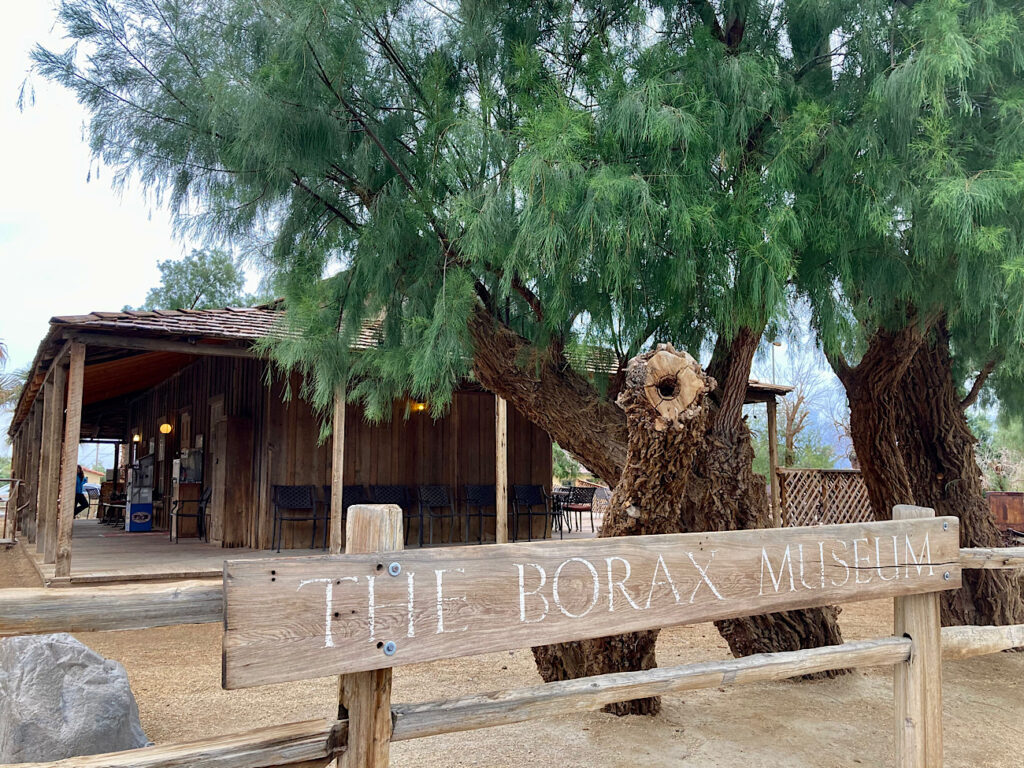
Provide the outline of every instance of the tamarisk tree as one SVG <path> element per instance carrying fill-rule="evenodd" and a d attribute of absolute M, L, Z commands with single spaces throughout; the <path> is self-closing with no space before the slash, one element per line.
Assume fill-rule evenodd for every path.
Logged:
<path fill-rule="evenodd" d="M 895 503 L 914 503 L 935 508 L 938 514 L 959 515 L 962 546 L 999 546 L 1000 538 L 985 501 L 971 433 L 963 411 L 976 400 L 992 371 L 1002 367 L 1007 393 L 1019 382 L 1024 316 L 1016 283 L 1024 232 L 1019 212 L 1024 201 L 1024 106 L 1019 87 L 1024 50 L 1024 28 L 1017 7 L 1009 3 L 972 4 L 933 0 L 898 5 L 843 43 L 844 62 L 820 113 L 822 133 L 828 136 L 819 161 L 805 179 L 796 206 L 827 212 L 827 227 L 807 230 L 798 281 L 811 298 L 823 344 L 849 398 L 853 443 L 876 515 L 888 518 Z M 1019 578 L 994 572 L 964 574 L 964 589 L 942 596 L 945 623 L 1010 624 L 1024 620 Z"/>
<path fill-rule="evenodd" d="M 795 213 L 793 188 L 822 153 L 816 105 L 831 88 L 830 41 L 837 28 L 856 28 L 865 12 L 841 2 L 682 2 L 353 2 L 349 0 L 64 0 L 58 13 L 71 44 L 65 51 L 35 50 L 36 71 L 70 88 L 89 111 L 91 149 L 124 180 L 134 179 L 179 211 L 179 225 L 227 242 L 244 236 L 265 243 L 266 266 L 285 300 L 287 332 L 267 344 L 279 365 L 304 372 L 307 399 L 325 411 L 341 386 L 375 418 L 388 414 L 393 398 L 407 394 L 429 401 L 435 414 L 445 411 L 454 388 L 472 372 L 613 486 L 625 475 L 630 444 L 626 414 L 614 402 L 628 376 L 627 363 L 655 339 L 712 351 L 707 373 L 716 380 L 685 481 L 671 486 L 682 501 L 669 505 L 649 487 L 644 505 L 617 505 L 608 530 L 634 533 L 767 526 L 764 481 L 751 470 L 753 451 L 741 412 L 752 358 L 765 327 L 783 313 L 805 227 Z M 834 610 L 812 610 L 720 622 L 719 627 L 735 653 L 793 649 L 840 641 Z M 653 665 L 653 634 L 615 645 L 594 665 L 563 646 L 537 650 L 541 672 L 550 679 Z M 380 329 L 378 347 L 353 356 L 350 344 L 370 320 Z M 648 453 L 650 477 L 667 470 L 678 458 Z M 634 711 L 656 711 L 648 701 Z"/>

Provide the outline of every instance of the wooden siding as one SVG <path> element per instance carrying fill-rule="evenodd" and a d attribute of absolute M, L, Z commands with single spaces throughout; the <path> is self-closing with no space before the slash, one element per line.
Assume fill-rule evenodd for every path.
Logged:
<path fill-rule="evenodd" d="M 350 404 L 346 408 L 345 485 L 403 485 L 414 489 L 416 485 L 443 484 L 454 490 L 458 509 L 462 485 L 495 483 L 495 402 L 492 393 L 468 390 L 456 393 L 447 415 L 435 421 L 426 411 L 408 413 L 406 401 L 395 402 L 390 421 L 377 424 L 367 421 L 361 406 Z M 268 400 L 266 479 L 261 495 L 261 548 L 270 547 L 273 512 L 269 487 L 274 484 L 314 484 L 319 488 L 331 481 L 331 439 L 318 446 L 319 424 L 309 406 L 298 398 L 282 403 L 283 384 L 276 384 Z M 510 407 L 509 472 L 510 484 L 539 484 L 550 490 L 552 472 L 551 443 L 548 434 Z M 293 523 L 284 525 L 283 544 L 284 548 L 309 547 L 313 536 L 310 524 Z M 447 540 L 448 531 L 446 525 L 435 524 L 435 540 Z M 461 524 L 454 530 L 453 540 L 460 541 L 465 533 Z M 541 520 L 534 520 L 535 536 L 541 535 Z M 418 533 L 413 523 L 409 543 L 415 541 Z M 493 536 L 493 518 L 488 529 Z"/>
<path fill-rule="evenodd" d="M 226 418 L 241 417 L 253 424 L 253 444 L 259 444 L 264 400 L 268 392 L 264 384 L 265 363 L 257 360 L 207 357 L 198 360 L 129 403 L 127 423 L 129 432 L 124 438 L 129 441 L 131 431 L 138 429 L 142 437 L 136 457 L 148 455 L 150 440 L 154 441 L 156 488 L 164 502 L 155 514 L 154 524 L 156 528 L 168 529 L 172 462 L 182 448 L 181 414 L 187 412 L 191 431 L 189 447 L 196 447 L 197 437 L 202 436 L 204 453 L 204 485 L 212 477 L 213 463 L 210 447 L 212 438 L 211 401 L 223 400 L 222 416 Z M 225 546 L 254 546 L 256 524 L 251 508 L 234 511 L 244 518 L 243 522 L 230 526 L 233 538 L 224 539 Z M 252 476 L 258 476 L 259 452 L 251 451 Z M 169 435 L 161 436 L 159 426 L 165 418 L 173 427 Z M 243 498 L 252 498 L 257 490 L 253 482 L 251 487 L 241 494 Z M 161 461 L 161 439 L 164 443 Z"/>
<path fill-rule="evenodd" d="M 188 412 L 192 448 L 201 434 L 204 442 L 204 485 L 214 479 L 214 447 L 229 465 L 215 473 L 227 478 L 223 520 L 211 525 L 225 546 L 267 548 L 271 546 L 273 513 L 271 485 L 314 485 L 319 489 L 331 481 L 331 440 L 319 443 L 320 423 L 309 405 L 298 396 L 300 380 L 291 379 L 292 399 L 285 400 L 285 382 L 279 378 L 268 387 L 265 361 L 210 357 L 197 360 L 128 404 L 126 441 L 133 429 L 141 430 L 138 456 L 148 455 L 151 438 L 156 456 L 157 489 L 165 501 L 153 520 L 157 528 L 168 528 L 172 462 L 182 447 L 182 414 Z M 495 479 L 495 407 L 493 394 L 474 389 L 457 392 L 447 416 L 434 421 L 426 411 L 407 414 L 405 401 L 396 403 L 390 421 L 374 425 L 366 419 L 361 406 L 348 404 L 346 414 L 345 485 L 449 485 L 459 498 L 464 484 L 493 484 Z M 539 484 L 551 490 L 551 442 L 547 434 L 510 407 L 509 412 L 509 483 Z M 285 523 L 282 540 L 283 548 L 309 548 L 312 536 L 311 523 Z M 215 435 L 210 410 L 227 420 L 230 427 Z M 159 425 L 165 419 L 174 426 L 165 438 L 161 462 Z M 437 525 L 434 538 L 447 539 L 447 529 Z M 534 521 L 534 536 L 542 535 L 540 519 Z M 459 523 L 453 538 L 461 541 L 464 527 Z M 237 428 L 243 419 L 252 430 Z M 418 535 L 414 525 L 409 542 Z"/>

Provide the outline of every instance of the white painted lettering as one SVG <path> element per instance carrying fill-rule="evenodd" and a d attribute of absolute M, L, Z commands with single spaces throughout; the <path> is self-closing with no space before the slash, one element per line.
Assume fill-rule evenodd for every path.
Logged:
<path fill-rule="evenodd" d="M 572 618 L 581 618 L 590 612 L 595 606 L 599 599 L 600 585 L 598 572 L 594 565 L 583 558 L 573 557 L 560 564 L 554 573 L 552 585 L 552 599 L 563 615 Z M 571 562 L 577 562 L 582 564 L 589 570 L 592 581 L 592 597 L 586 608 L 581 613 L 572 613 L 563 606 L 560 599 L 559 586 L 559 579 L 563 568 Z"/>
<path fill-rule="evenodd" d="M 606 558 L 608 581 L 608 595 L 609 611 L 614 612 L 614 597 L 615 587 L 618 587 L 629 604 L 636 610 L 641 610 L 640 606 L 635 603 L 629 594 L 625 584 L 626 580 L 630 577 L 631 569 L 629 561 L 623 558 L 616 556 Z M 625 575 L 617 581 L 613 577 L 613 561 L 619 561 L 625 565 Z"/>
<path fill-rule="evenodd" d="M 702 584 L 707 584 L 715 596 L 720 600 L 724 599 L 710 579 L 707 573 L 713 561 L 717 550 L 712 550 L 707 563 L 703 568 L 697 563 L 691 552 L 686 552 L 691 562 L 700 574 L 701 580 L 697 582 L 691 595 L 689 601 L 692 604 L 698 591 Z"/>
<path fill-rule="evenodd" d="M 368 618 L 369 640 L 372 643 L 375 639 L 375 575 L 367 575 L 368 593 L 368 601 L 367 612 Z"/>
<path fill-rule="evenodd" d="M 783 579 L 783 570 L 788 568 L 790 583 L 790 587 L 789 591 L 796 591 L 795 582 L 792 566 L 790 547 L 791 546 L 787 545 L 782 560 L 779 565 L 779 575 L 776 579 L 775 573 L 766 550 L 766 548 L 762 547 L 762 554 L 759 596 L 764 594 L 764 573 L 766 565 L 775 592 L 778 592 Z"/>
<path fill-rule="evenodd" d="M 333 593 L 334 579 L 328 578 L 315 578 L 300 581 L 297 591 L 309 584 L 316 583 L 322 583 L 326 585 L 325 596 L 325 637 L 324 648 L 335 647 L 332 634 L 333 604 Z M 337 581 L 347 581 L 358 582 L 357 577 L 345 577 Z"/>
<path fill-rule="evenodd" d="M 858 548 L 858 542 L 862 541 L 867 544 L 867 538 L 853 539 L 853 553 L 855 573 L 855 584 L 868 584 L 871 580 L 870 576 L 863 580 L 861 579 L 862 571 L 860 563 L 862 559 L 859 555 Z M 863 558 L 870 571 L 870 558 L 867 556 Z"/>
<path fill-rule="evenodd" d="M 820 575 L 820 580 L 821 588 L 825 589 L 825 561 L 823 548 L 824 546 L 824 541 L 819 541 L 819 553 Z"/>
<path fill-rule="evenodd" d="M 518 571 L 520 618 L 521 623 L 538 623 L 545 618 L 549 610 L 549 603 L 546 597 L 540 593 L 546 582 L 546 572 L 540 565 L 532 563 L 516 564 Z M 539 617 L 534 619 L 526 619 L 526 596 L 537 596 L 543 603 L 543 610 Z M 527 592 L 525 588 L 525 568 L 528 566 L 536 569 L 540 577 L 539 583 L 534 590 Z"/>
<path fill-rule="evenodd" d="M 919 576 L 924 566 L 928 566 L 928 575 L 934 575 L 934 568 L 931 562 L 929 534 L 926 534 L 924 540 L 920 553 L 920 559 L 915 555 L 909 534 L 906 534 L 905 541 L 905 568 L 908 574 L 911 560 L 916 567 Z"/>
<path fill-rule="evenodd" d="M 815 587 L 806 583 L 804 576 L 805 567 L 804 564 L 803 544 L 798 544 L 799 564 L 799 581 L 804 588 L 813 590 Z"/>
<path fill-rule="evenodd" d="M 465 626 L 458 629 L 453 629 L 445 630 L 444 621 L 444 615 L 445 603 L 460 601 L 464 604 L 468 601 L 465 595 L 446 597 L 443 596 L 443 575 L 446 573 L 465 573 L 465 568 L 454 568 L 452 569 L 435 569 L 436 585 L 437 627 L 435 634 L 459 632 L 464 632 L 469 627 Z"/>
<path fill-rule="evenodd" d="M 895 575 L 888 578 L 885 577 L 882 572 L 882 563 L 880 551 L 880 539 L 876 536 L 875 552 L 876 550 L 876 570 L 880 579 L 883 581 L 891 581 L 899 578 L 899 569 L 898 560 L 895 560 L 895 546 L 894 549 L 894 559 Z"/>
<path fill-rule="evenodd" d="M 844 578 L 842 582 L 836 582 L 834 578 L 830 580 L 832 586 L 841 587 L 845 585 L 849 580 L 850 568 L 846 561 L 838 557 L 833 546 L 830 553 L 833 560 L 844 568 Z M 837 540 L 837 544 L 843 545 L 845 551 L 849 549 L 849 544 L 846 542 L 841 540 Z"/>
<path fill-rule="evenodd" d="M 680 596 L 664 561 L 663 556 L 659 554 L 652 577 L 651 585 L 645 607 L 646 610 L 650 608 L 654 592 L 656 587 L 662 585 L 667 584 L 673 593 L 676 605 L 680 602 Z M 664 573 L 667 581 L 664 582 L 658 581 L 658 577 L 659 567 Z"/>

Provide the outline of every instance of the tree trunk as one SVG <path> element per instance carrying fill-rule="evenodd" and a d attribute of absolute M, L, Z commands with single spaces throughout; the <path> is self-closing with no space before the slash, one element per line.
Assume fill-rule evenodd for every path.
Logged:
<path fill-rule="evenodd" d="M 915 324 L 896 332 L 879 331 L 870 340 L 866 354 L 856 368 L 833 364 L 847 391 L 851 415 L 851 435 L 875 518 L 890 520 L 894 504 L 914 504 L 934 508 L 937 514 L 959 516 L 961 547 L 999 547 L 1001 540 L 984 497 L 974 451 L 974 440 L 961 407 L 953 377 L 948 334 L 942 321 L 926 334 Z M 1020 576 L 999 571 L 968 571 L 963 572 L 963 589 L 942 595 L 942 619 L 944 624 L 1006 624 L 1024 621 L 1024 603 Z"/>
<path fill-rule="evenodd" d="M 917 350 L 900 390 L 902 406 L 898 437 L 915 503 L 936 509 L 936 515 L 952 515 L 960 518 L 960 544 L 964 547 L 998 547 L 1003 542 L 984 495 L 974 447 L 976 441 L 969 428 L 953 377 L 948 332 L 943 321 L 935 327 L 930 339 Z M 1002 625 L 1024 622 L 1024 600 L 1021 577 L 1014 571 L 964 570 L 961 590 L 942 593 L 942 620 L 945 625 L 963 624 Z"/>
<path fill-rule="evenodd" d="M 651 502 L 632 517 L 619 508 L 609 511 L 601 535 L 630 535 L 770 526 L 764 479 L 752 473 L 753 449 L 742 414 L 751 364 L 760 334 L 752 329 L 743 329 L 731 342 L 718 344 L 712 365 L 721 382 L 699 443 L 687 482 L 679 487 L 679 506 L 665 484 L 651 488 Z M 794 650 L 842 642 L 835 608 L 823 608 L 720 621 L 716 625 L 736 655 Z M 546 681 L 570 679 L 604 672 L 651 668 L 655 662 L 656 631 L 580 643 L 568 643 L 534 649 L 540 673 Z M 486 373 L 477 372 L 483 385 L 500 393 L 519 407 L 516 392 L 539 392 L 539 384 L 511 382 L 524 374 L 514 366 L 516 347 L 508 346 L 502 354 L 492 355 Z M 527 403 L 531 413 L 548 418 L 553 411 L 560 420 L 573 420 L 578 415 L 566 410 L 564 403 Z M 649 699 L 606 708 L 618 714 L 656 712 L 659 704 Z M 590 467 L 589 445 L 576 446 L 547 427 L 549 422 L 537 421 Z M 660 456 L 647 475 L 655 478 L 668 459 Z M 595 414 L 581 412 L 583 424 L 591 424 Z M 507 367 L 500 379 L 492 374 L 502 365 Z M 548 376 L 564 375 L 557 368 Z"/>
<path fill-rule="evenodd" d="M 675 351 L 670 345 L 659 345 L 657 350 L 631 359 L 626 372 L 625 384 L 616 401 L 625 413 L 629 435 L 625 467 L 615 488 L 599 535 L 603 537 L 677 532 L 682 507 L 695 456 L 704 439 L 708 409 L 706 395 L 715 385 L 688 353 Z M 658 629 L 534 648 L 534 654 L 542 677 L 549 681 L 656 667 L 655 647 Z M 656 714 L 660 708 L 660 697 L 652 697 L 608 705 L 604 709 L 615 714 Z"/>
<path fill-rule="evenodd" d="M 743 328 L 729 341 L 719 339 L 708 372 L 718 381 L 717 402 L 709 414 L 708 428 L 698 451 L 678 523 L 678 530 L 714 531 L 772 527 L 764 478 L 752 472 L 754 454 L 750 433 L 742 414 L 751 365 L 761 334 L 760 330 Z M 756 653 L 789 651 L 841 643 L 842 639 L 837 619 L 839 611 L 835 606 L 738 618 L 715 622 L 736 657 Z M 830 677 L 842 673 L 836 671 L 817 675 Z"/>
<path fill-rule="evenodd" d="M 831 360 L 834 369 L 845 388 L 850 410 L 850 433 L 874 516 L 880 520 L 891 519 L 893 505 L 914 504 L 914 499 L 902 453 L 898 441 L 900 397 L 897 390 L 923 340 L 923 334 L 916 324 L 911 323 L 905 328 L 897 332 L 878 331 L 869 340 L 867 350 L 857 367 L 850 367 L 840 360 Z"/>

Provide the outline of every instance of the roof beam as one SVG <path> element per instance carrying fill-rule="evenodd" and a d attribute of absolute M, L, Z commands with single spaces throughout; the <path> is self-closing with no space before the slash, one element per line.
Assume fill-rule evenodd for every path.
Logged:
<path fill-rule="evenodd" d="M 202 344 L 171 340 L 100 333 L 76 332 L 67 332 L 64 337 L 70 340 L 82 342 L 89 346 L 111 347 L 136 350 L 177 352 L 187 354 L 239 358 L 255 358 L 260 357 L 251 348 L 229 345 Z"/>

